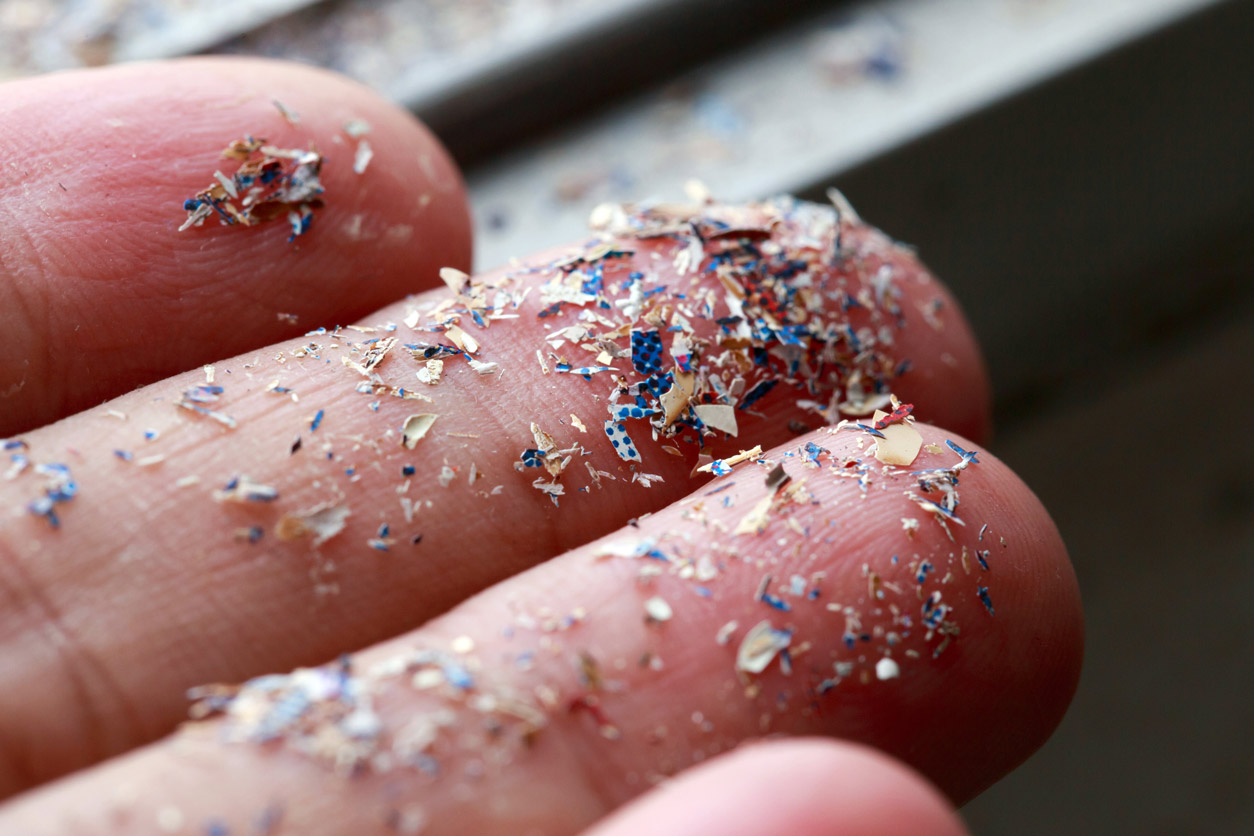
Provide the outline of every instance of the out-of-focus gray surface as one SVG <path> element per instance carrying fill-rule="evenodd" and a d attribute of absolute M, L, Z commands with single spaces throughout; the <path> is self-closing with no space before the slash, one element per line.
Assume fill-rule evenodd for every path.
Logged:
<path fill-rule="evenodd" d="M 1254 634 L 1254 444 L 1247 426 L 1254 351 L 1254 299 L 1249 293 L 1200 309 L 1186 304 L 1177 320 L 1159 323 L 1159 338 L 1118 354 L 1092 359 L 1089 379 L 1072 381 L 1066 397 L 1031 417 L 1024 416 L 992 446 L 1037 492 L 1060 526 L 1079 576 L 1087 620 L 1087 657 L 1077 698 L 1056 736 L 1026 764 L 963 811 L 975 834 L 1146 834 L 1150 836 L 1254 834 L 1254 710 L 1251 656 Z M 1254 274 L 1254 203 L 1233 216 L 1226 235 L 1211 237 L 1164 259 L 1153 280 L 1187 286 L 1201 270 L 1249 284 Z"/>
<path fill-rule="evenodd" d="M 694 176 L 725 200 L 751 199 L 776 191 L 793 191 L 883 155 L 886 151 L 936 130 L 1179 17 L 1215 4 L 1214 0 L 897 0 L 841 7 L 621 105 L 591 121 L 562 130 L 545 141 L 525 146 L 471 172 L 472 195 L 480 220 L 476 254 L 479 265 L 487 268 L 534 248 L 560 244 L 582 234 L 587 213 L 598 201 L 680 197 L 683 181 Z"/>

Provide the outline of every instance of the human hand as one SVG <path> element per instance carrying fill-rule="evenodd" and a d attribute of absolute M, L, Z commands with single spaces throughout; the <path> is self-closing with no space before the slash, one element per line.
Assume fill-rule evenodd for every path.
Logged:
<path fill-rule="evenodd" d="M 468 222 L 460 179 L 437 145 L 407 117 L 359 88 L 317 71 L 251 61 L 189 61 L 56 76 L 6 85 L 3 195 L 4 320 L 13 348 L 0 362 L 0 435 L 70 416 L 13 438 L 13 479 L 0 479 L 1 642 L 0 783 L 9 794 L 118 756 L 0 807 L 0 833 L 278 832 L 574 833 L 627 803 L 598 833 L 902 833 L 960 828 L 933 789 L 883 755 L 844 742 L 775 742 L 747 748 L 630 805 L 651 784 L 752 738 L 821 735 L 861 742 L 905 761 L 956 803 L 971 797 L 1034 751 L 1057 723 L 1074 689 L 1082 646 L 1078 596 L 1061 540 L 1030 491 L 984 449 L 988 394 L 978 350 L 955 305 L 910 254 L 844 213 L 841 267 L 816 269 L 812 288 L 786 262 L 799 258 L 832 263 L 832 210 L 701 208 L 697 215 L 736 220 L 742 235 L 685 220 L 667 237 L 614 237 L 615 254 L 581 243 L 463 283 L 420 294 L 365 317 L 359 329 L 277 338 L 356 316 L 407 291 L 438 285 L 440 267 L 468 268 Z M 178 229 L 180 201 L 203 186 L 225 142 L 250 133 L 291 148 L 314 141 L 326 157 L 327 205 L 292 245 L 279 227 Z M 695 475 L 697 431 L 652 440 L 647 415 L 622 421 L 641 461 L 620 459 L 602 431 L 615 380 L 644 381 L 629 335 L 659 328 L 670 399 L 642 391 L 644 409 L 674 404 L 673 336 L 691 326 L 696 391 L 728 387 L 737 435 L 710 432 L 701 442 L 719 458 L 759 445 L 766 451 L 709 485 Z M 924 447 L 907 467 L 887 468 L 874 458 L 872 432 L 819 429 L 838 372 L 843 397 L 854 369 L 915 405 Z M 226 713 L 145 748 L 185 717 L 188 687 L 322 664 L 351 651 L 353 658 L 298 675 L 198 693 L 203 714 Z M 959 521 L 904 494 L 941 502 L 944 485 L 925 495 L 913 470 L 962 466 Z M 738 288 L 774 331 L 739 334 L 725 298 Z M 54 505 L 60 527 L 28 508 L 66 478 L 50 464 L 67 464 L 78 495 Z M 342 123 L 366 119 L 375 160 L 358 176 Z M 726 256 L 728 277 L 686 270 L 684 252 Z M 237 351 L 241 356 L 153 384 L 91 409 L 97 399 Z M 740 258 L 772 264 L 767 285 L 749 286 Z M 414 344 L 469 351 L 440 351 L 440 379 Z M 556 287 L 570 266 L 586 274 L 562 295 Z M 461 333 L 427 329 L 458 311 Z M 563 373 L 558 361 L 613 370 Z M 701 409 L 707 423 L 727 423 L 725 411 Z M 178 402 L 230 417 L 231 428 Z M 790 481 L 763 484 L 778 463 Z M 271 99 L 301 115 L 288 125 Z M 684 397 L 674 422 L 693 420 Z M 769 232 L 763 212 L 786 218 Z"/>

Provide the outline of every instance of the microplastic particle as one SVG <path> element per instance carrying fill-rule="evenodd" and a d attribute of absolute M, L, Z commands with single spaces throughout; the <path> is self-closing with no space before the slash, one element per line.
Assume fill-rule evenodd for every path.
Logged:
<path fill-rule="evenodd" d="M 417 444 L 428 432 L 433 424 L 439 416 L 430 413 L 411 414 L 402 425 L 402 442 L 407 449 L 414 449 Z"/>
<path fill-rule="evenodd" d="M 647 620 L 655 622 L 665 622 L 671 619 L 673 615 L 673 609 L 664 599 L 658 596 L 654 596 L 644 601 L 644 607 L 646 614 Z"/>
<path fill-rule="evenodd" d="M 323 504 L 305 511 L 287 513 L 281 517 L 275 527 L 276 536 L 285 541 L 293 540 L 308 534 L 313 535 L 313 545 L 318 546 L 340 533 L 344 528 L 351 511 L 347 506 L 337 506 Z"/>
<path fill-rule="evenodd" d="M 736 669 L 747 673 L 758 674 L 762 673 L 780 652 L 791 644 L 792 631 L 775 629 L 768 620 L 763 620 L 748 631 L 742 641 L 737 654 Z"/>

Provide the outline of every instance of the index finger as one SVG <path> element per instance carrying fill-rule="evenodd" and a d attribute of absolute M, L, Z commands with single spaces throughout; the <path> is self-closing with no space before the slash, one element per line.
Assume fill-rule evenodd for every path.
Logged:
<path fill-rule="evenodd" d="M 274 61 L 204 58 L 117 66 L 14 81 L 0 87 L 0 291 L 0 323 L 8 348 L 0 356 L 0 437 L 34 428 L 143 384 L 331 322 L 348 322 L 405 294 L 436 283 L 442 266 L 470 267 L 470 223 L 464 188 L 456 168 L 436 138 L 409 114 L 355 82 L 322 70 Z M 314 210 L 309 232 L 293 240 L 284 217 L 254 226 L 221 226 L 216 218 L 181 232 L 184 200 L 213 183 L 215 169 L 230 174 L 239 163 L 220 157 L 226 144 L 251 134 L 281 148 L 316 149 L 323 157 L 324 207 Z M 373 157 L 355 167 L 363 142 Z"/>

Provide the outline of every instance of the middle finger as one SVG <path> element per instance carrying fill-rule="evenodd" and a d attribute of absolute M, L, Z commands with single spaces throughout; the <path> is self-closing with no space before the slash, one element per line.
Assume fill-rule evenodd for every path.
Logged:
<path fill-rule="evenodd" d="M 436 292 L 381 311 L 363 329 L 320 334 L 218 365 L 212 384 L 200 373 L 173 378 L 28 436 L 17 452 L 35 464 L 68 464 L 81 492 L 72 502 L 55 502 L 64 471 L 28 468 L 0 486 L 0 555 L 9 602 L 0 618 L 6 689 L 1 699 L 10 792 L 161 735 L 180 718 L 185 687 L 316 662 L 414 627 L 487 585 L 687 494 L 698 447 L 696 431 L 665 434 L 685 421 L 735 428 L 736 437 L 705 436 L 705 449 L 721 455 L 758 444 L 768 447 L 825 420 L 803 404 L 855 400 L 889 384 L 927 420 L 979 438 L 986 417 L 986 388 L 975 342 L 948 296 L 908 252 L 850 216 L 818 207 L 783 203 L 750 208 L 704 207 L 692 220 L 645 212 L 626 222 L 634 230 L 489 274 L 459 294 Z M 614 408 L 640 407 L 644 417 L 623 419 L 639 462 L 618 457 L 605 434 L 612 392 L 634 386 Z M 647 411 L 669 404 L 688 379 L 692 398 L 654 441 Z M 414 358 L 405 346 L 441 345 L 464 352 L 432 355 L 444 368 Z"/>

